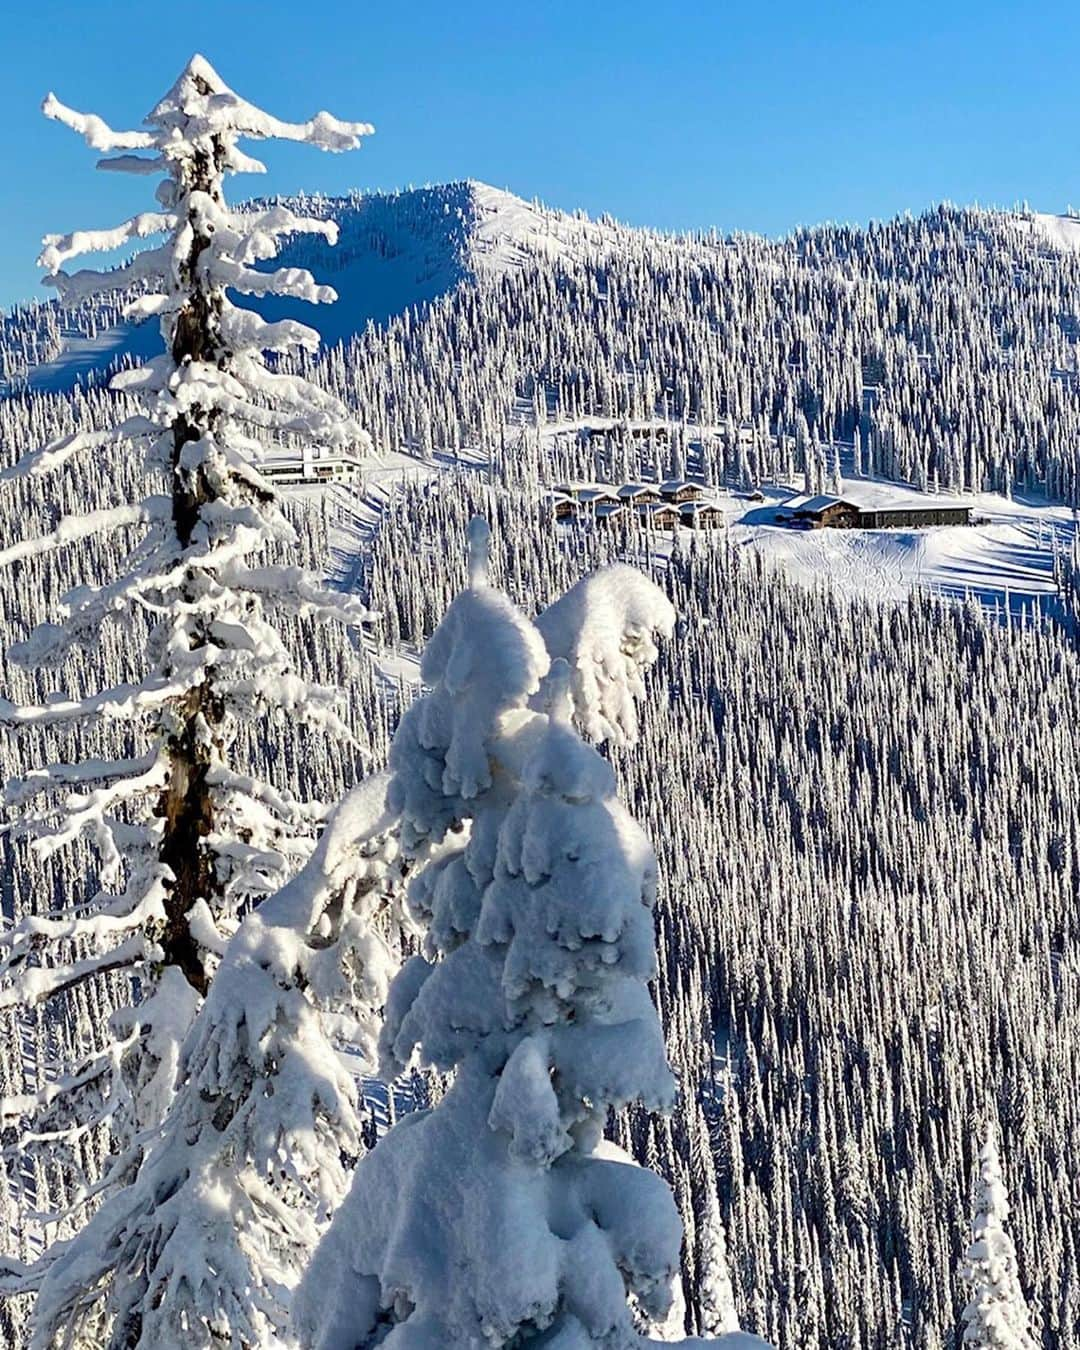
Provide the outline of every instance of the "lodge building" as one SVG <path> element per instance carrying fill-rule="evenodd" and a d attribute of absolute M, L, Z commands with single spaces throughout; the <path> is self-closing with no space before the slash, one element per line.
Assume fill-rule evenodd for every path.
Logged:
<path fill-rule="evenodd" d="M 917 528 L 939 525 L 971 525 L 971 505 L 952 502 L 942 503 L 929 496 L 922 502 L 900 502 L 878 506 L 864 506 L 844 498 L 826 495 L 819 495 L 788 506 L 786 513 L 787 519 L 814 528 L 845 528 L 868 529 Z"/>

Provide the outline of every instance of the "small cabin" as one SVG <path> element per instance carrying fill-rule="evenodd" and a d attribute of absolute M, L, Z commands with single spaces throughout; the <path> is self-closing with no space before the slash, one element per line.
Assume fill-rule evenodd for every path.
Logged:
<path fill-rule="evenodd" d="M 580 506 L 588 509 L 595 510 L 604 505 L 619 503 L 619 498 L 610 488 L 602 487 L 588 487 L 579 489 L 576 494 L 576 499 Z"/>
<path fill-rule="evenodd" d="M 673 530 L 679 525 L 681 518 L 679 509 L 667 503 L 637 502 L 634 507 L 641 523 L 648 529 Z"/>
<path fill-rule="evenodd" d="M 673 479 L 660 483 L 660 493 L 664 501 L 676 505 L 680 505 L 701 500 L 705 494 L 701 485 L 682 479 Z"/>
<path fill-rule="evenodd" d="M 710 529 L 723 528 L 726 522 L 725 514 L 719 506 L 711 502 L 698 500 L 683 503 L 679 509 L 680 522 L 690 528 L 699 529 Z"/>
<path fill-rule="evenodd" d="M 617 500 L 605 500 L 596 505 L 594 514 L 598 524 L 605 524 L 626 514 L 626 509 L 623 503 Z"/>
<path fill-rule="evenodd" d="M 790 510 L 791 518 L 814 528 L 859 528 L 859 506 L 838 496 L 820 495 L 804 500 Z"/>
<path fill-rule="evenodd" d="M 578 503 L 571 497 L 556 493 L 552 493 L 548 499 L 548 504 L 556 520 L 566 520 L 575 518 L 578 513 Z"/>
<path fill-rule="evenodd" d="M 654 484 L 630 483 L 619 487 L 617 494 L 622 501 L 635 506 L 649 504 L 658 505 L 663 501 L 658 487 Z"/>

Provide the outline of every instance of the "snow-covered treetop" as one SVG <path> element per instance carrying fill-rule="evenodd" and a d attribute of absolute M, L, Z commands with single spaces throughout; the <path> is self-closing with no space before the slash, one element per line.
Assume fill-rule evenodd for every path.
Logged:
<path fill-rule="evenodd" d="M 373 129 L 368 123 L 342 121 L 323 111 L 305 123 L 287 123 L 265 113 L 230 90 L 204 58 L 194 56 L 171 89 L 146 118 L 147 130 L 115 131 L 95 115 L 73 111 L 50 94 L 42 105 L 45 114 L 77 131 L 93 149 L 119 153 L 98 162 L 104 170 L 165 176 L 156 193 L 161 211 L 139 213 L 115 228 L 47 236 L 39 262 L 66 301 L 134 289 L 143 293 L 126 307 L 129 318 L 176 315 L 198 290 L 208 297 L 207 313 L 199 313 L 202 340 L 192 352 L 188 342 L 175 346 L 172 325 L 163 328 L 168 351 L 177 357 L 245 357 L 299 347 L 316 348 L 319 338 L 309 328 L 290 320 L 268 325 L 254 314 L 238 312 L 224 299 L 224 289 L 257 296 L 272 294 L 315 302 L 336 300 L 333 288 L 317 285 L 305 268 L 262 270 L 255 266 L 276 256 L 282 237 L 313 232 L 334 243 L 338 234 L 333 222 L 300 216 L 280 205 L 252 213 L 227 210 L 221 188 L 226 173 L 265 172 L 265 165 L 238 149 L 239 139 L 286 139 L 334 152 L 356 148 Z M 327 411 L 336 401 L 305 382 L 278 377 L 271 391 L 264 378 L 260 392 L 280 405 L 284 411 L 246 420 L 264 429 L 303 431 L 302 420 L 288 414 L 299 409 Z M 106 272 L 63 270 L 68 262 L 84 254 L 112 249 L 163 233 L 171 236 L 164 245 L 139 251 L 127 264 Z M 235 415 L 249 390 L 226 385 L 208 405 L 205 381 L 196 381 L 190 399 L 200 399 L 200 407 Z M 161 359 L 124 382 L 125 388 L 154 390 Z M 244 380 L 251 375 L 251 361 L 242 361 L 234 373 Z"/>
<path fill-rule="evenodd" d="M 675 610 L 660 590 L 636 569 L 623 564 L 614 564 L 586 576 L 538 616 L 536 623 L 550 654 L 569 662 L 576 723 L 589 740 L 622 744 L 636 739 L 638 730 L 636 706 L 644 694 L 643 672 L 657 660 L 657 637 L 670 637 L 675 625 Z"/>
<path fill-rule="evenodd" d="M 359 1165 L 351 1191 L 302 1282 L 295 1309 L 295 1331 L 309 1350 L 350 1347 L 523 1346 L 638 1348 L 649 1344 L 634 1322 L 666 1314 L 679 1266 L 681 1227 L 671 1194 L 662 1179 L 601 1140 L 608 1112 L 635 1101 L 662 1111 L 673 1105 L 674 1084 L 648 983 L 656 973 L 653 920 L 657 875 L 651 842 L 618 800 L 613 768 L 574 726 L 573 667 L 546 647 L 540 630 L 487 580 L 487 527 L 472 523 L 469 580 L 429 642 L 421 667 L 429 690 L 402 721 L 392 750 L 390 800 L 411 828 L 405 845 L 417 864 L 407 902 L 424 935 L 424 951 L 407 963 L 390 987 L 381 1055 L 390 1075 L 413 1059 L 456 1075 L 452 1087 L 434 1111 L 405 1118 Z M 605 647 L 643 667 L 651 662 L 653 628 L 669 627 L 670 607 L 649 582 L 620 570 L 574 596 L 548 627 L 586 665 Z"/>
<path fill-rule="evenodd" d="M 972 1237 L 962 1274 L 971 1294 L 962 1316 L 965 1326 L 962 1344 L 970 1350 L 1036 1350 L 1036 1342 L 1030 1331 L 1030 1315 L 1020 1286 L 1014 1245 L 1004 1226 L 1009 1216 L 1009 1205 L 1003 1178 L 994 1127 L 990 1126 L 980 1153 L 974 1192 Z"/>
<path fill-rule="evenodd" d="M 230 89 L 203 55 L 194 54 L 168 93 L 157 103 L 144 121 L 149 130 L 115 131 L 96 115 L 79 113 L 65 106 L 50 92 L 42 104 L 46 116 L 62 122 L 84 137 L 90 148 L 108 153 L 123 150 L 156 150 L 164 161 L 191 162 L 191 144 L 216 137 L 264 139 L 282 139 L 306 143 L 327 151 L 338 152 L 357 148 L 362 138 L 375 130 L 369 123 L 343 121 L 323 111 L 305 123 L 286 123 L 260 110 Z M 160 164 L 152 160 L 103 161 L 102 168 L 136 172 L 153 172 Z M 265 172 L 264 166 L 243 155 L 222 164 L 226 172 Z"/>

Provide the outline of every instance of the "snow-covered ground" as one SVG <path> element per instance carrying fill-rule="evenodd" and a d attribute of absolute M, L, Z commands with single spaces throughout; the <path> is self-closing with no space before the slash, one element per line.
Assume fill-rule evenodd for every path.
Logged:
<path fill-rule="evenodd" d="M 1072 509 L 1035 498 L 1018 497 L 1011 500 L 993 492 L 941 500 L 943 504 L 961 500 L 972 507 L 973 525 L 881 530 L 795 529 L 776 521 L 777 509 L 791 495 L 783 490 L 767 490 L 768 502 L 754 506 L 735 498 L 731 500 L 731 538 L 780 562 L 795 578 L 809 582 L 825 578 L 844 593 L 886 600 L 902 599 L 918 586 L 958 598 L 970 594 L 989 605 L 1006 604 L 1015 611 L 1036 603 L 1043 609 L 1055 601 L 1054 562 L 1056 553 L 1068 547 L 1078 526 Z M 934 500 L 898 485 L 843 480 L 841 495 L 868 506 Z"/>
<path fill-rule="evenodd" d="M 1031 219 L 1037 231 L 1043 235 L 1049 243 L 1064 251 L 1080 251 L 1080 217 L 1069 215 L 1058 215 L 1042 213 L 1033 213 Z"/>

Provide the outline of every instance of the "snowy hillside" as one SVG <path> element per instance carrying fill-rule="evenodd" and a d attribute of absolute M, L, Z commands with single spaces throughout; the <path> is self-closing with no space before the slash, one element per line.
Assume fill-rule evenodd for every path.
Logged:
<path fill-rule="evenodd" d="M 1065 251 L 1080 251 L 1080 218 L 1074 215 L 1057 215 L 1035 212 L 1031 218 L 1037 232 L 1055 247 Z"/>
<path fill-rule="evenodd" d="M 613 241 L 612 229 L 531 204 L 505 192 L 474 181 L 439 186 L 334 198 L 315 195 L 289 199 L 287 204 L 316 218 L 336 219 L 341 231 L 335 247 L 316 237 L 298 240 L 281 253 L 282 264 L 307 267 L 336 288 L 338 303 L 315 310 L 299 302 L 268 300 L 256 306 L 266 318 L 296 318 L 318 328 L 325 343 L 334 344 L 362 331 L 369 321 L 379 323 L 444 294 L 460 282 L 520 266 L 533 257 L 555 259 Z M 43 335 L 48 358 L 24 365 L 16 358 L 14 334 L 6 334 L 9 351 L 2 367 L 10 390 L 25 386 L 37 391 L 61 391 L 125 358 L 145 359 L 161 347 L 155 323 L 138 327 L 81 311 L 67 312 L 54 300 L 16 312 L 7 321 Z"/>

